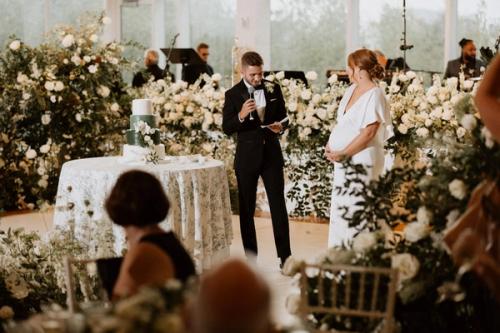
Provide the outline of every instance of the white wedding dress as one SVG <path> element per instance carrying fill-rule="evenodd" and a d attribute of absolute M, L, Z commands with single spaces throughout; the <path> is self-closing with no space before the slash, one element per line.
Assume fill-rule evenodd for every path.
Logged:
<path fill-rule="evenodd" d="M 348 103 L 357 85 L 353 84 L 346 91 L 339 105 L 337 116 L 337 122 L 330 135 L 328 143 L 330 149 L 336 151 L 344 149 L 359 135 L 362 129 L 376 122 L 381 123 L 375 136 L 365 149 L 351 157 L 354 164 L 363 164 L 367 169 L 367 175 L 363 177 L 366 182 L 379 177 L 384 169 L 384 142 L 393 135 L 392 123 L 389 108 L 383 90 L 378 87 L 374 87 L 366 92 L 345 112 Z M 333 185 L 330 216 L 328 247 L 343 245 L 352 238 L 356 230 L 348 227 L 348 221 L 342 217 L 345 211 L 344 207 L 348 207 L 348 215 L 361 208 L 355 205 L 359 198 L 348 194 L 342 195 L 338 194 L 337 187 L 345 188 L 346 184 L 345 170 L 341 164 L 334 162 Z"/>

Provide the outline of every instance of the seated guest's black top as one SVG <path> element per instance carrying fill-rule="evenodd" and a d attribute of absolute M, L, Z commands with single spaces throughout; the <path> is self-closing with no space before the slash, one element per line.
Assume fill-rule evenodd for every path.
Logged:
<path fill-rule="evenodd" d="M 188 253 L 173 232 L 167 232 L 165 233 L 160 233 L 147 235 L 141 238 L 140 242 L 145 242 L 153 244 L 162 250 L 171 258 L 175 272 L 175 278 L 185 283 L 189 277 L 196 275 L 195 267 L 193 261 Z"/>

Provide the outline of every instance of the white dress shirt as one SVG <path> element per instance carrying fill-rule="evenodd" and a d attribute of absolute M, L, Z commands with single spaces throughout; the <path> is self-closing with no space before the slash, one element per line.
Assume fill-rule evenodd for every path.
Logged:
<path fill-rule="evenodd" d="M 254 91 L 254 99 L 256 104 L 257 112 L 258 115 L 261 120 L 262 123 L 263 121 L 266 104 L 264 89 L 259 89 Z M 251 87 L 252 86 L 243 79 L 243 81 L 247 89 Z M 244 119 L 239 119 L 241 123 L 242 121 L 243 123 Z M 239 118 L 239 113 L 238 116 Z"/>

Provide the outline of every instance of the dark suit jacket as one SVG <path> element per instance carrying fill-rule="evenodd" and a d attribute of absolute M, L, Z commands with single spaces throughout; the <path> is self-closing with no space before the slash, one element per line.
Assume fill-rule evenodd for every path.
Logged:
<path fill-rule="evenodd" d="M 196 80 L 198 80 L 201 74 L 205 73 L 211 76 L 212 75 L 214 74 L 213 68 L 210 65 L 206 64 L 203 64 L 199 65 L 187 65 L 183 67 L 182 76 L 182 80 L 189 83 L 189 84 L 193 84 Z"/>
<path fill-rule="evenodd" d="M 458 77 L 460 72 L 461 66 L 465 66 L 464 62 L 462 62 L 462 58 L 460 56 L 459 58 L 448 62 L 444 76 L 444 79 L 451 77 Z M 468 66 L 464 68 L 464 72 L 466 79 L 473 77 L 479 77 L 481 74 L 480 68 L 485 65 L 478 58 L 473 66 Z"/>
<path fill-rule="evenodd" d="M 246 117 L 243 122 L 239 121 L 238 114 L 241 110 L 243 103 L 250 97 L 246 86 L 242 80 L 225 93 L 225 101 L 223 111 L 223 131 L 228 135 L 237 134 L 237 143 L 234 168 L 235 166 L 236 171 L 243 170 L 256 170 L 260 168 L 265 160 L 268 163 L 277 163 L 282 167 L 284 163 L 281 148 L 279 141 L 279 135 L 266 128 L 261 128 L 261 125 L 265 124 L 270 124 L 283 119 L 287 116 L 284 99 L 279 85 L 273 84 L 272 93 L 268 88 L 264 89 L 266 104 L 264 119 L 264 123 L 262 124 L 258 116 L 256 112 L 253 113 L 254 121 Z M 268 81 L 266 85 L 272 84 Z M 282 124 L 285 126 L 289 123 Z"/>
<path fill-rule="evenodd" d="M 134 87 L 140 87 L 142 86 L 149 80 L 150 76 L 153 76 L 155 81 L 162 79 L 165 77 L 165 72 L 157 65 L 152 65 L 148 67 L 144 70 L 144 71 L 136 73 L 133 78 L 132 85 Z"/>

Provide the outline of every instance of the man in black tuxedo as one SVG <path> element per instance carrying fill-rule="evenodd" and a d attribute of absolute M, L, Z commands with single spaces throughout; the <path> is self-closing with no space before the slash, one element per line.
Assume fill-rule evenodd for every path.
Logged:
<path fill-rule="evenodd" d="M 283 170 L 284 162 L 279 140 L 279 136 L 288 122 L 280 122 L 287 117 L 284 99 L 279 85 L 263 81 L 263 59 L 257 52 L 247 52 L 242 56 L 241 63 L 243 79 L 225 93 L 225 101 L 223 111 L 223 129 L 227 136 L 237 132 L 237 144 L 234 165 L 237 179 L 239 196 L 240 226 L 244 247 L 247 254 L 258 254 L 257 243 L 254 219 L 258 178 L 262 177 L 270 206 L 276 249 L 282 265 L 291 253 L 290 247 L 288 217 L 284 195 L 284 177 Z"/>

